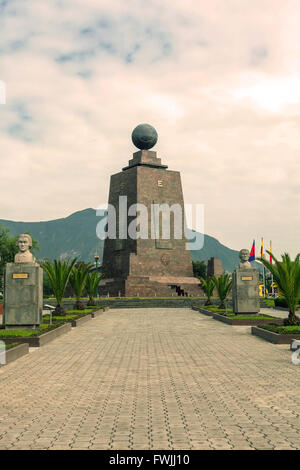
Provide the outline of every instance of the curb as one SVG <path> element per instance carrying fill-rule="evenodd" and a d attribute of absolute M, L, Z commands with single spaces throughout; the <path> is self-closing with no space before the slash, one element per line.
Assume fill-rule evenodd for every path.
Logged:
<path fill-rule="evenodd" d="M 300 333 L 299 335 L 291 334 L 279 334 L 253 326 L 252 327 L 251 332 L 252 334 L 261 338 L 274 344 L 290 344 L 291 340 L 296 340 L 300 339 Z"/>
<path fill-rule="evenodd" d="M 234 326 L 251 326 L 262 325 L 273 324 L 282 325 L 283 322 L 282 319 L 273 318 L 267 319 L 245 319 L 229 318 L 225 316 L 215 313 L 214 312 L 213 317 L 214 319 L 225 323 Z"/>
<path fill-rule="evenodd" d="M 29 344 L 27 343 L 22 343 L 24 344 L 20 344 L 15 347 L 10 349 L 5 352 L 5 356 L 6 364 L 2 364 L 3 366 L 8 364 L 29 353 Z M 0 366 L 1 368 L 1 364 L 0 362 Z"/>

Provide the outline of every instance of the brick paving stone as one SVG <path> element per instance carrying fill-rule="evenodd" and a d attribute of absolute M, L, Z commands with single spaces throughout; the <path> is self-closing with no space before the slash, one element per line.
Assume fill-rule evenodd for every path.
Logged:
<path fill-rule="evenodd" d="M 230 327 L 189 309 L 129 309 L 111 310 L 37 350 L 31 348 L 31 353 L 0 369 L 1 398 L 0 405 L 0 449 L 212 449 L 300 449 L 300 414 L 299 410 L 300 370 L 292 362 L 288 345 L 274 345 L 251 335 L 250 327 Z"/>

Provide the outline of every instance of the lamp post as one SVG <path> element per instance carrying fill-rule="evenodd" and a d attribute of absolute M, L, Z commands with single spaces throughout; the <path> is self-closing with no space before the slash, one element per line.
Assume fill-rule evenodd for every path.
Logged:
<path fill-rule="evenodd" d="M 96 268 L 96 272 L 98 269 L 98 267 L 99 257 L 96 253 L 94 256 Z M 99 296 L 99 285 L 97 288 L 97 299 Z"/>

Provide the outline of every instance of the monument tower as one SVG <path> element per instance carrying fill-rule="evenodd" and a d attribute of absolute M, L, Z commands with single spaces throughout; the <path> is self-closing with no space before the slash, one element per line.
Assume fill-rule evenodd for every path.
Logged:
<path fill-rule="evenodd" d="M 109 204 L 115 208 L 117 221 L 125 215 L 127 229 L 136 217 L 126 211 L 132 204 L 142 204 L 147 210 L 148 223 L 146 229 L 149 237 L 133 239 L 125 236 L 117 226 L 115 239 L 106 238 L 104 243 L 103 270 L 105 277 L 100 284 L 100 291 L 102 295 L 119 296 L 144 296 L 201 295 L 200 281 L 193 276 L 193 271 L 190 251 L 185 247 L 188 241 L 184 234 L 184 205 L 180 172 L 167 170 L 167 166 L 162 164 L 155 151 L 150 150 L 157 141 L 157 132 L 153 127 L 147 124 L 141 124 L 135 128 L 132 134 L 133 143 L 140 149 L 133 156 L 126 167 L 120 172 L 111 176 L 109 195 Z M 175 204 L 179 205 L 182 212 L 182 235 L 180 239 L 174 236 L 174 224 L 175 216 L 171 210 L 170 236 L 166 239 L 162 234 L 162 221 L 167 214 L 162 212 L 159 219 L 159 227 L 153 228 L 160 234 L 154 238 L 150 228 L 158 222 L 151 219 L 153 205 L 171 205 Z M 127 209 L 122 206 L 125 199 L 127 203 Z"/>

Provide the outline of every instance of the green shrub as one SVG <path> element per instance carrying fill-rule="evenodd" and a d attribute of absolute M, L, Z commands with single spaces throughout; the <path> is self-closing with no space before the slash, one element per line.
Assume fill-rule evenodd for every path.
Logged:
<path fill-rule="evenodd" d="M 89 314 L 94 311 L 96 311 L 100 309 L 100 307 L 89 307 L 82 310 L 83 309 L 68 309 L 66 313 L 68 315 L 72 315 L 72 313 L 75 317 L 81 315 L 79 316 L 84 316 L 84 314 Z"/>
<path fill-rule="evenodd" d="M 285 298 L 283 297 L 279 297 L 275 298 L 275 306 L 279 307 L 288 308 L 288 305 Z"/>
<path fill-rule="evenodd" d="M 300 326 L 292 326 L 294 325 L 286 326 L 282 326 L 276 325 L 270 324 L 272 325 L 263 325 L 258 327 L 278 334 L 300 334 Z"/>

